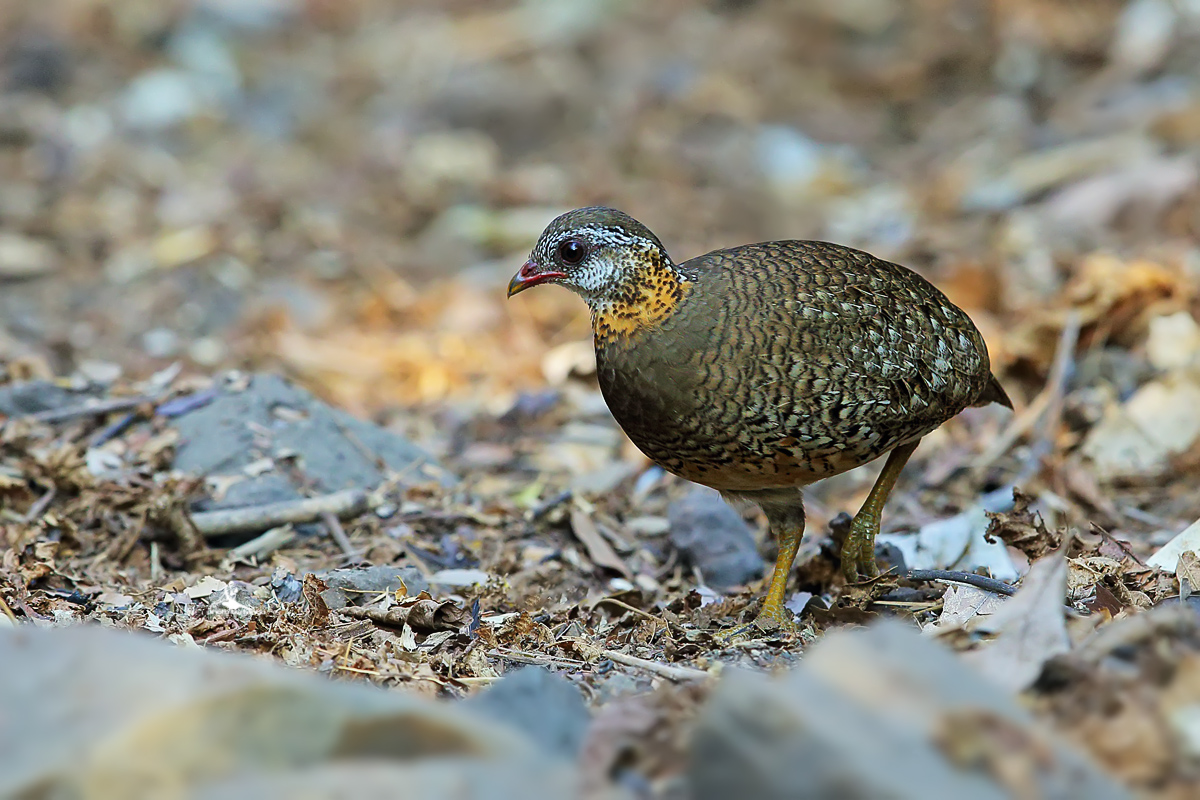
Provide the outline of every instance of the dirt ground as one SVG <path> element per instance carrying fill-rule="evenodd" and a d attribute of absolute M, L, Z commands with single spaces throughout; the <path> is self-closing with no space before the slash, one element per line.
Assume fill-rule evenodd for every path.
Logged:
<path fill-rule="evenodd" d="M 1200 10 L 1167 0 L 943 0 L 506 3 L 361 0 L 21 1 L 0 5 L 0 575 L 0 624 L 58 626 L 86 620 L 212 648 L 269 654 L 288 664 L 440 697 L 469 696 L 519 664 L 544 664 L 571 676 L 594 708 L 638 696 L 658 715 L 638 739 L 636 762 L 652 787 L 670 783 L 707 674 L 735 665 L 781 671 L 830 630 L 892 616 L 922 627 L 960 652 L 1011 642 L 1008 685 L 1036 715 L 1143 797 L 1194 797 L 1200 751 L 1194 708 L 1200 708 L 1200 643 L 1191 598 L 1200 562 Z M 755 611 L 761 578 L 711 586 L 713 566 L 681 544 L 680 504 L 696 501 L 689 485 L 650 465 L 614 425 L 596 388 L 586 307 L 566 291 L 547 288 L 506 301 L 504 288 L 544 225 L 563 209 L 600 202 L 646 222 L 678 260 L 718 247 L 774 238 L 823 238 L 859 247 L 919 270 L 972 315 L 1016 409 L 969 409 L 923 441 L 883 516 L 898 568 L 877 582 L 847 588 L 837 574 L 835 518 L 863 502 L 878 463 L 808 489 L 808 538 L 788 589 L 804 631 L 724 648 L 712 634 Z M 196 525 L 240 480 L 276 470 L 294 494 L 262 496 L 250 506 L 343 490 L 305 475 L 305 459 L 261 447 L 221 478 L 178 469 L 187 416 L 271 373 L 283 375 L 318 399 L 420 449 L 428 466 L 401 470 L 367 443 L 382 480 L 267 541 Z M 1025 585 L 1064 552 L 1066 594 L 999 620 L 1005 584 Z M 430 589 L 350 587 L 349 606 L 329 607 L 330 570 L 382 564 Z M 952 569 L 951 581 L 905 576 L 904 569 Z M 740 512 L 760 538 L 765 522 L 750 508 Z"/>

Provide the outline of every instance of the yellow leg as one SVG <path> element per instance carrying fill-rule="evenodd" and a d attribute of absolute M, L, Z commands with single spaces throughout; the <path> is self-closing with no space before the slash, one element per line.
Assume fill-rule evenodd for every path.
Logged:
<path fill-rule="evenodd" d="M 803 536 L 803 521 L 799 527 L 792 526 L 776 532 L 778 543 L 778 553 L 769 587 L 761 609 L 754 622 L 757 627 L 765 629 L 781 627 L 788 630 L 795 628 L 793 613 L 784 607 L 785 596 L 788 578 Z"/>
<path fill-rule="evenodd" d="M 804 533 L 804 511 L 798 492 L 794 499 L 783 502 L 766 501 L 747 496 L 747 499 L 756 499 L 766 514 L 770 531 L 777 539 L 779 549 L 769 587 L 759 614 L 751 624 L 728 630 L 718 635 L 717 639 L 726 643 L 753 638 L 761 631 L 781 630 L 795 633 L 798 629 L 792 613 L 784 605 L 788 577 Z"/>
<path fill-rule="evenodd" d="M 893 449 L 865 502 L 853 520 L 850 531 L 842 547 L 842 571 L 848 583 L 856 583 L 860 577 L 872 577 L 878 574 L 874 553 L 875 539 L 879 532 L 882 509 L 906 463 L 918 444 L 918 440 Z"/>

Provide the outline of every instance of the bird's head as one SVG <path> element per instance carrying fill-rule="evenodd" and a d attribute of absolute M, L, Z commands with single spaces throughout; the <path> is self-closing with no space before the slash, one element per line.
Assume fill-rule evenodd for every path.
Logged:
<path fill-rule="evenodd" d="M 556 283 L 568 287 L 583 297 L 594 310 L 616 303 L 631 301 L 639 286 L 654 282 L 656 274 L 665 270 L 674 271 L 674 266 L 658 238 L 638 221 L 620 211 L 603 207 L 588 207 L 571 211 L 553 220 L 542 233 L 528 260 L 511 280 L 507 291 L 510 297 L 530 287 L 545 283 Z"/>

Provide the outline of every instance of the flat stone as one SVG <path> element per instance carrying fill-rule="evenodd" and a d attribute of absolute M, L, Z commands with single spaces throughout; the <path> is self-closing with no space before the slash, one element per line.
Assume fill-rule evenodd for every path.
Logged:
<path fill-rule="evenodd" d="M 334 682 L 258 658 L 179 647 L 141 635 L 87 626 L 53 629 L 23 626 L 0 630 L 0 659 L 6 676 L 0 686 L 0 793 L 1 797 L 190 797 L 190 789 L 235 780 L 272 782 L 291 770 L 319 770 L 365 759 L 382 768 L 408 769 L 417 765 L 446 772 L 426 786 L 454 787 L 460 772 L 453 759 L 492 765 L 502 772 L 507 763 L 523 763 L 530 773 L 553 766 L 520 731 L 458 706 L 365 685 Z M 467 794 L 471 797 L 517 797 L 513 794 Z M 343 796 L 361 796 L 349 784 Z M 446 788 L 430 797 L 451 797 Z"/>
<path fill-rule="evenodd" d="M 0 387 L 0 415 L 19 416 L 68 407 L 83 403 L 89 396 L 69 390 L 50 381 L 39 380 L 10 383 Z"/>
<path fill-rule="evenodd" d="M 464 701 L 463 705 L 475 712 L 510 725 L 520 730 L 546 751 L 567 759 L 574 759 L 580 751 L 590 720 L 590 716 L 579 689 L 566 678 L 539 666 L 530 666 L 514 671 L 484 691 Z"/>
<path fill-rule="evenodd" d="M 429 589 L 430 585 L 420 571 L 411 566 L 399 567 L 388 565 L 377 565 L 363 568 L 351 568 L 331 570 L 317 575 L 330 587 L 321 593 L 328 607 L 335 610 L 351 605 L 359 605 L 375 599 L 381 594 L 392 594 L 404 586 L 408 595 L 416 595 Z"/>
<path fill-rule="evenodd" d="M 707 584 L 718 589 L 726 589 L 741 585 L 762 575 L 765 565 L 760 555 L 750 526 L 713 490 L 698 486 L 668 508 L 671 541 L 689 563 L 699 570 Z"/>
<path fill-rule="evenodd" d="M 181 436 L 174 466 L 179 470 L 208 477 L 224 476 L 233 479 L 223 496 L 200 504 L 201 509 L 232 508 L 294 498 L 300 494 L 277 465 L 248 476 L 246 467 L 272 460 L 291 460 L 318 491 L 331 492 L 349 488 L 374 489 L 393 473 L 409 476 L 414 484 L 431 480 L 452 481 L 448 473 L 404 437 L 332 407 L 274 374 L 256 374 L 242 391 L 225 390 L 206 405 L 184 413 L 173 421 Z"/>

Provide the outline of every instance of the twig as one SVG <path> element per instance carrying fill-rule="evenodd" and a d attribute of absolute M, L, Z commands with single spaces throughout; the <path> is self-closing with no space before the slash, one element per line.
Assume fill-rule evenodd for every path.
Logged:
<path fill-rule="evenodd" d="M 543 666 L 548 665 L 562 666 L 576 668 L 586 667 L 586 662 L 543 654 L 535 654 L 507 649 L 496 648 L 487 652 L 488 656 L 518 663 Z"/>
<path fill-rule="evenodd" d="M 1097 664 L 1115 650 L 1134 645 L 1163 633 L 1181 635 L 1197 630 L 1198 624 L 1196 612 L 1185 603 L 1163 605 L 1109 624 L 1097 630 L 1082 642 L 1071 655 L 1071 659 L 1090 665 Z"/>
<path fill-rule="evenodd" d="M 614 651 L 600 649 L 599 654 L 605 658 L 624 665 L 644 670 L 668 679 L 680 682 L 694 680 L 707 680 L 713 677 L 710 673 L 691 668 L 663 664 Z"/>
<path fill-rule="evenodd" d="M 13 611 L 4 600 L 2 595 L 0 595 L 0 612 L 3 612 L 12 622 L 16 623 L 17 619 Z"/>
<path fill-rule="evenodd" d="M 1012 596 L 1017 591 L 1014 586 L 992 578 L 967 572 L 936 569 L 924 570 L 912 569 L 903 574 L 905 578 L 916 581 L 944 581 L 962 583 L 986 591 L 1006 596 Z"/>
<path fill-rule="evenodd" d="M 38 520 L 45 512 L 55 498 L 56 494 L 56 489 L 52 487 L 35 501 L 31 506 L 25 515 L 23 520 L 25 524 L 30 524 Z"/>
<path fill-rule="evenodd" d="M 292 525 L 285 525 L 270 529 L 257 537 L 230 550 L 227 554 L 227 559 L 232 562 L 248 560 L 254 558 L 260 560 L 291 542 L 297 535 Z"/>
<path fill-rule="evenodd" d="M 573 494 L 571 490 L 565 490 L 537 504 L 526 513 L 527 519 L 531 521 L 536 521 L 543 517 L 556 507 L 572 499 Z"/>
<path fill-rule="evenodd" d="M 192 516 L 192 520 L 198 530 L 207 538 L 236 533 L 256 532 L 290 523 L 295 524 L 313 521 L 328 513 L 340 517 L 352 517 L 364 511 L 369 503 L 367 493 L 357 488 L 320 496 L 293 501 L 286 501 L 253 507 L 196 513 Z"/>
<path fill-rule="evenodd" d="M 73 420 L 81 417 L 94 416 L 102 416 L 119 411 L 128 411 L 144 404 L 151 404 L 155 402 L 155 398 L 148 396 L 136 396 L 96 401 L 81 405 L 43 411 L 30 414 L 17 418 L 27 421 L 48 424 L 53 424 Z"/>
<path fill-rule="evenodd" d="M 333 514 L 327 511 L 323 511 L 320 516 L 331 537 L 347 557 L 353 559 L 358 559 L 362 554 L 354 548 L 338 518 Z"/>
<path fill-rule="evenodd" d="M 668 624 L 662 619 L 613 597 L 604 597 L 594 603 L 593 608 L 603 604 L 607 604 L 614 605 L 627 610 L 644 617 L 663 626 L 665 630 L 669 628 Z"/>
<path fill-rule="evenodd" d="M 1041 451 L 1049 446 L 1055 425 L 1060 417 L 1067 382 L 1070 376 L 1081 327 L 1081 320 L 1078 311 L 1072 310 L 1068 315 L 1060 335 L 1052 365 L 1044 388 L 1032 402 L 1019 414 L 1015 416 L 1007 428 L 986 451 L 973 461 L 971 466 L 978 470 L 985 469 L 1006 453 L 1022 435 L 1035 428 L 1036 441 L 1031 449 L 1035 452 L 1035 461 L 1040 459 Z"/>

